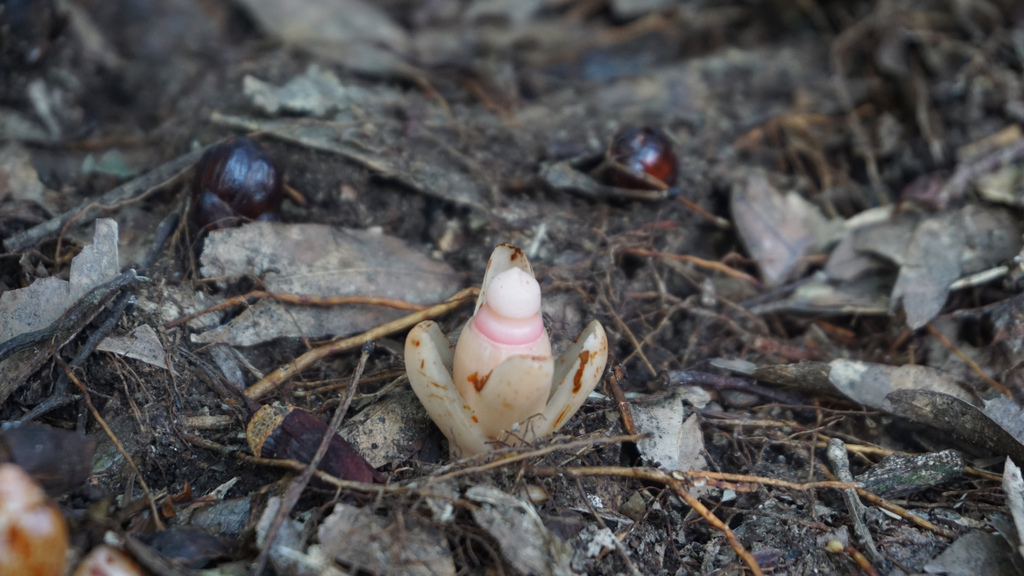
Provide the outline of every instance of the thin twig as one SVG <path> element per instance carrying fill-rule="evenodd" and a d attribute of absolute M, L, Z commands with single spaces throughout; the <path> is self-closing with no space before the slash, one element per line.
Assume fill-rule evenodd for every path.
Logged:
<path fill-rule="evenodd" d="M 118 451 L 137 475 L 140 483 L 148 499 L 155 526 L 159 530 L 163 530 L 164 526 L 159 515 L 155 500 L 141 472 L 130 455 L 125 449 L 107 423 L 102 417 L 92 402 L 90 393 L 86 387 L 74 374 L 70 366 L 58 356 L 54 356 L 55 360 L 72 382 L 79 388 L 88 407 L 93 416 L 104 430 Z"/>
<path fill-rule="evenodd" d="M 627 434 L 636 436 L 637 432 L 628 401 L 620 386 L 621 370 L 621 366 L 614 366 L 609 372 L 605 381 L 611 396 L 615 401 L 623 423 L 623 428 Z"/>
<path fill-rule="evenodd" d="M 97 329 L 89 337 L 78 353 L 68 365 L 76 367 L 84 363 L 98 345 L 113 329 L 119 321 L 130 303 L 133 295 L 129 290 L 120 294 L 114 302 L 107 317 Z M 19 420 L 20 424 L 30 422 L 49 412 L 66 404 L 68 378 L 66 374 L 60 374 L 51 396 L 36 406 Z"/>
<path fill-rule="evenodd" d="M 518 453 L 511 456 L 496 459 L 485 464 L 457 470 L 427 479 L 425 485 L 431 484 L 466 475 L 484 472 L 496 468 L 524 460 L 541 456 L 558 451 L 589 447 L 601 444 L 612 444 L 626 442 L 635 442 L 646 437 L 645 435 L 622 435 L 606 438 L 590 438 L 559 444 L 553 444 L 531 451 Z"/>
<path fill-rule="evenodd" d="M 747 283 L 757 288 L 761 288 L 761 283 L 755 278 L 743 272 L 730 267 L 724 263 L 708 260 L 690 255 L 683 255 L 637 248 L 625 248 L 624 253 L 631 255 L 675 260 L 692 264 L 698 267 L 719 272 L 733 278 Z"/>
<path fill-rule="evenodd" d="M 87 205 L 74 208 L 30 229 L 4 240 L 3 244 L 10 253 L 20 252 L 61 231 L 65 224 L 73 219 L 78 219 L 95 207 L 109 207 L 121 204 L 125 201 L 161 188 L 187 171 L 202 155 L 207 148 L 203 148 L 185 154 L 107 192 L 97 199 Z"/>
<path fill-rule="evenodd" d="M 421 321 L 442 315 L 472 300 L 479 292 L 479 288 L 471 287 L 461 291 L 445 302 L 381 325 L 361 334 L 333 342 L 313 349 L 301 355 L 293 361 L 278 368 L 247 389 L 244 394 L 248 399 L 257 400 L 268 394 L 289 379 L 318 361 L 329 356 L 353 349 L 368 341 L 373 341 L 388 335 L 411 327 Z"/>
<path fill-rule="evenodd" d="M 245 294 L 232 297 L 205 309 L 165 323 L 163 328 L 172 328 L 203 315 L 246 303 L 251 300 L 269 298 L 284 303 L 311 306 L 321 306 L 325 307 L 356 304 L 380 306 L 403 310 L 417 311 L 424 310 L 427 306 L 407 302 L 395 299 L 367 296 L 323 296 L 270 292 L 256 290 Z"/>
<path fill-rule="evenodd" d="M 722 217 L 712 214 L 693 202 L 680 196 L 675 199 L 682 204 L 688 209 L 697 214 L 717 227 L 723 230 L 730 230 L 732 226 L 730 221 Z"/>
<path fill-rule="evenodd" d="M 854 532 L 868 553 L 873 563 L 881 565 L 885 565 L 885 560 L 878 551 L 874 541 L 864 521 L 864 506 L 856 496 L 856 489 L 843 489 L 842 493 L 853 522 Z M 833 438 L 828 443 L 826 454 L 833 468 L 837 479 L 843 481 L 852 481 L 852 475 L 849 469 L 849 462 L 844 443 L 841 439 Z"/>

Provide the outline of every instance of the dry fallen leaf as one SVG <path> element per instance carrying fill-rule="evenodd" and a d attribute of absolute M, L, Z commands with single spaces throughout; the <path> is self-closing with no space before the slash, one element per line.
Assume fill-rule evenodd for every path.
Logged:
<path fill-rule="evenodd" d="M 572 548 L 547 529 L 531 503 L 511 496 L 495 488 L 484 486 L 475 486 L 466 491 L 466 498 L 478 505 L 470 509 L 475 522 L 497 542 L 502 554 L 511 565 L 524 574 L 535 574 L 539 576 L 568 576 L 574 573 L 570 567 Z"/>
<path fill-rule="evenodd" d="M 800 259 L 824 239 L 815 235 L 815 229 L 822 230 L 826 227 L 824 218 L 817 208 L 795 195 L 784 196 L 762 176 L 752 176 L 743 183 L 734 186 L 731 198 L 731 209 L 735 225 L 743 243 L 752 257 L 756 260 L 765 284 L 773 286 L 785 281 L 799 266 Z"/>
<path fill-rule="evenodd" d="M 808 362 L 760 367 L 751 374 L 756 380 L 791 386 L 819 394 L 844 397 L 872 409 L 878 410 L 883 408 L 887 396 L 895 390 L 925 390 L 944 393 L 971 404 L 981 404 L 980 400 L 969 387 L 961 383 L 954 375 L 928 366 L 916 365 L 893 366 L 854 360 L 838 359 L 828 363 Z"/>
<path fill-rule="evenodd" d="M 928 219 L 918 225 L 907 248 L 897 281 L 892 293 L 890 307 L 894 311 L 901 303 L 906 315 L 907 325 L 913 330 L 925 325 L 941 311 L 952 283 L 960 277 L 962 269 L 961 257 L 967 244 L 959 211 Z"/>
<path fill-rule="evenodd" d="M 413 251 L 397 238 L 372 230 L 350 230 L 315 224 L 288 224 L 257 222 L 239 228 L 215 231 L 207 237 L 201 259 L 203 277 L 262 276 L 267 291 L 318 296 L 362 296 L 395 299 L 415 304 L 429 305 L 442 301 L 458 290 L 461 279 L 449 266 Z M 276 338 L 305 336 L 315 338 L 359 332 L 397 318 L 407 312 L 379 306 L 359 305 L 324 307 L 286 305 L 264 298 L 224 325 L 194 337 L 195 341 L 203 343 L 217 342 L 240 346 L 249 346 Z"/>
<path fill-rule="evenodd" d="M 99 351 L 107 351 L 145 362 L 163 369 L 173 369 L 168 366 L 166 353 L 156 331 L 150 326 L 144 324 L 135 329 L 129 336 L 109 336 L 100 342 L 95 348 Z"/>
<path fill-rule="evenodd" d="M 265 32 L 287 44 L 301 48 L 361 72 L 385 76 L 409 75 L 411 69 L 399 56 L 408 52 L 410 42 L 406 31 L 389 17 L 387 13 L 375 4 L 358 0 L 239 0 L 241 4 Z"/>
<path fill-rule="evenodd" d="M 1019 564 L 1024 558 L 1024 479 L 1019 469 L 1009 457 L 1005 461 L 1002 486 L 1006 497 L 1007 505 L 1012 516 L 1016 534 L 1010 544 L 1020 557 L 1016 559 Z"/>
<path fill-rule="evenodd" d="M 633 419 L 638 433 L 651 435 L 637 442 L 637 447 L 642 457 L 648 462 L 669 471 L 707 470 L 707 462 L 703 454 L 704 450 L 703 436 L 695 413 L 687 414 L 684 405 L 684 392 L 678 388 L 675 392 L 650 403 L 635 402 L 631 408 Z"/>
<path fill-rule="evenodd" d="M 93 244 L 86 247 L 73 259 L 68 282 L 54 277 L 39 279 L 26 288 L 0 293 L 0 344 L 16 336 L 46 328 L 60 317 L 68 308 L 91 289 L 116 277 L 119 272 L 118 241 L 118 223 L 109 219 L 97 219 L 95 226 Z"/>
<path fill-rule="evenodd" d="M 930 426 L 948 434 L 966 445 L 1002 456 L 1008 456 L 1017 461 L 1024 461 L 1024 446 L 1019 439 L 988 416 L 979 408 L 960 399 L 949 395 L 927 390 L 897 390 L 887 395 L 883 408 L 887 412 L 906 418 L 914 422 Z"/>
<path fill-rule="evenodd" d="M 419 524 L 414 517 L 409 517 L 404 521 L 377 516 L 370 509 L 339 503 L 319 527 L 318 538 L 323 552 L 353 572 L 362 571 L 377 574 L 392 574 L 400 576 L 442 576 L 455 574 L 455 567 L 445 535 L 437 528 Z"/>
<path fill-rule="evenodd" d="M 930 574 L 943 574 L 949 576 L 977 576 L 983 574 L 987 576 L 1018 576 L 1010 559 L 1011 550 L 1001 536 L 974 531 L 961 537 L 944 551 L 924 566 L 924 571 Z"/>

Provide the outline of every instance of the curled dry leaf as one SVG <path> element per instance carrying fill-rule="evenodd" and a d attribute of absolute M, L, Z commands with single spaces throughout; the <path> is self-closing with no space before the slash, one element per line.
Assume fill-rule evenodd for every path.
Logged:
<path fill-rule="evenodd" d="M 958 398 L 942 393 L 925 390 L 897 390 L 888 395 L 882 408 L 889 413 L 904 417 L 914 422 L 927 425 L 946 433 L 966 445 L 978 448 L 998 455 L 1011 457 L 1016 461 L 1024 461 L 1024 445 L 1021 440 L 984 413 L 981 409 Z"/>
<path fill-rule="evenodd" d="M 821 394 L 844 397 L 872 409 L 878 410 L 883 408 L 886 397 L 895 390 L 928 390 L 953 396 L 967 403 L 980 405 L 981 401 L 973 391 L 951 374 L 934 368 L 920 365 L 893 366 L 854 360 L 837 359 L 829 363 L 813 362 L 760 367 L 750 375 L 757 380 L 795 387 Z"/>

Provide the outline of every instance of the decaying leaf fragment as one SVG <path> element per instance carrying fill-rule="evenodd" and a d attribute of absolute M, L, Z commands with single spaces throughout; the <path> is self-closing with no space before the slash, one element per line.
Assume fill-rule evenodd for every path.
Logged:
<path fill-rule="evenodd" d="M 288 224 L 257 222 L 242 227 L 211 232 L 207 238 L 201 260 L 201 273 L 206 277 L 254 276 L 263 278 L 266 291 L 319 296 L 359 296 L 389 298 L 415 304 L 429 305 L 442 301 L 459 289 L 460 277 L 447 265 L 415 252 L 399 239 L 373 230 L 351 230 L 316 224 Z M 238 317 L 219 327 L 194 337 L 197 342 L 249 346 L 280 337 L 300 337 L 316 338 L 360 332 L 401 316 L 405 312 L 379 306 L 357 305 L 326 307 L 292 306 L 265 299 L 248 308 Z"/>
<path fill-rule="evenodd" d="M 906 316 L 908 326 L 913 329 L 922 327 L 938 314 L 945 303 L 951 284 L 960 277 L 962 269 L 961 259 L 966 243 L 966 238 L 959 212 L 924 220 L 918 225 L 907 248 L 897 281 L 892 293 L 891 307 L 894 311 L 901 304 Z"/>
<path fill-rule="evenodd" d="M 811 362 L 760 367 L 750 375 L 757 380 L 795 387 L 820 394 L 844 397 L 872 409 L 882 409 L 887 395 L 896 390 L 929 390 L 950 395 L 972 404 L 980 404 L 980 399 L 952 374 L 928 366 L 916 365 L 894 366 L 854 360 L 838 359 L 829 363 Z"/>
<path fill-rule="evenodd" d="M 118 226 L 116 221 L 109 219 L 97 219 L 93 244 L 84 248 L 80 254 L 73 259 L 68 282 L 55 277 L 39 279 L 26 288 L 0 293 L 0 344 L 18 335 L 42 329 L 53 323 L 75 302 L 94 287 L 116 277 L 119 271 L 118 248 Z"/>
<path fill-rule="evenodd" d="M 751 256 L 756 260 L 765 284 L 771 286 L 784 282 L 799 265 L 801 259 L 821 242 L 827 226 L 827 221 L 818 209 L 794 193 L 784 195 L 774 188 L 764 176 L 756 175 L 733 187 L 730 205 L 735 225 L 740 237 Z"/>
<path fill-rule="evenodd" d="M 574 574 L 570 566 L 573 549 L 546 528 L 541 518 L 530 503 L 507 494 L 495 488 L 483 486 L 475 486 L 466 491 L 466 498 L 478 505 L 471 510 L 475 522 L 497 542 L 505 559 L 522 573 L 546 576 L 566 576 Z"/>
<path fill-rule="evenodd" d="M 888 412 L 921 424 L 925 424 L 948 434 L 968 446 L 972 446 L 998 455 L 1007 456 L 1017 461 L 1024 461 L 1024 445 L 1019 438 L 992 419 L 980 409 L 958 398 L 942 393 L 924 390 L 898 390 L 888 395 L 882 409 Z"/>
<path fill-rule="evenodd" d="M 455 574 L 455 566 L 447 540 L 442 532 L 436 528 L 419 524 L 412 516 L 403 521 L 376 516 L 370 509 L 339 503 L 319 527 L 318 534 L 321 549 L 325 555 L 354 573 L 359 569 L 378 574 L 392 574 L 406 576 L 443 576 Z"/>
<path fill-rule="evenodd" d="M 703 434 L 700 429 L 696 412 L 687 415 L 684 405 L 685 391 L 677 389 L 670 394 L 650 403 L 637 402 L 632 405 L 631 410 L 637 432 L 650 436 L 637 442 L 637 447 L 646 461 L 652 464 L 656 463 L 665 470 L 707 470 L 707 462 L 703 454 L 704 450 Z"/>
<path fill-rule="evenodd" d="M 1021 470 L 1008 456 L 1004 465 L 1002 488 L 1006 496 L 1007 505 L 1012 516 L 1015 533 L 1009 542 L 1018 556 L 1015 562 L 1019 565 L 1024 564 L 1024 478 L 1022 478 Z"/>

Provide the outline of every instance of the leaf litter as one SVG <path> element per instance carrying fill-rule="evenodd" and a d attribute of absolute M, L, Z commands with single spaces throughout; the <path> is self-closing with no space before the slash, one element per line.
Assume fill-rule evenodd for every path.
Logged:
<path fill-rule="evenodd" d="M 1024 335 L 1021 202 L 1022 117 L 1015 9 L 998 2 L 956 10 L 942 3 L 854 2 L 841 15 L 828 3 L 797 3 L 783 20 L 739 2 L 717 11 L 698 5 L 622 0 L 597 13 L 581 3 L 368 3 L 244 2 L 252 27 L 238 31 L 218 8 L 191 2 L 142 13 L 124 28 L 110 27 L 116 7 L 74 6 L 70 40 L 95 67 L 74 66 L 68 44 L 39 44 L 49 75 L 5 67 L 4 101 L 29 103 L 2 113 L 7 137 L 23 143 L 3 150 L 18 195 L 0 197 L 0 319 L 7 342 L 0 393 L 6 426 L 27 415 L 69 429 L 79 420 L 72 396 L 50 392 L 60 359 L 85 354 L 78 374 L 105 412 L 121 414 L 112 426 L 149 483 L 167 489 L 163 521 L 186 527 L 203 503 L 185 492 L 209 493 L 232 477 L 237 503 L 218 526 L 259 524 L 254 540 L 278 571 L 299 573 L 503 571 L 507 573 L 708 573 L 739 569 L 841 574 L 851 570 L 1013 573 L 1020 564 L 1019 515 Z M 352 407 L 340 430 L 391 482 L 364 487 L 318 476 L 280 519 L 275 506 L 282 470 L 246 456 L 239 433 L 258 403 L 238 391 L 296 362 L 319 339 L 353 339 L 446 299 L 479 274 L 490 248 L 503 240 L 525 247 L 541 269 L 551 341 L 564 345 L 590 317 L 605 323 L 620 372 L 552 442 L 465 463 L 449 461 L 443 441 L 404 387 L 400 342 L 381 335 L 364 375 L 352 353 L 325 355 L 273 390 L 273 397 L 323 416 L 350 386 Z M 296 202 L 285 205 L 284 220 L 188 238 L 187 171 L 206 142 L 249 130 L 285 165 Z M 608 185 L 588 165 L 623 125 L 653 125 L 667 132 L 679 157 L 680 181 L 656 194 Z M 136 476 L 105 445 L 93 484 L 124 498 L 104 520 L 126 534 L 150 533 L 161 521 L 131 503 Z M 117 235 L 99 237 L 69 264 L 64 248 L 89 234 L 100 208 L 119 222 L 125 257 L 156 255 L 142 283 L 121 276 Z M 833 439 L 843 438 L 867 508 L 852 512 L 818 465 Z M 81 141 L 86 85 L 135 96 L 134 108 L 89 100 L 103 138 Z M 408 310 L 345 304 L 310 306 L 349 296 L 406 302 Z M 129 549 L 158 574 L 170 565 L 142 543 Z M 438 321 L 455 331 L 469 313 L 452 304 Z M 157 116 L 166 122 L 147 145 L 120 135 L 144 133 Z M 228 56 L 221 61 L 195 59 L 212 45 Z M 234 35 L 283 45 L 233 44 Z M 249 574 L 248 560 L 220 564 Z M 82 491 L 67 500 L 77 506 L 94 498 Z M 85 281 L 88 261 L 104 273 Z M 195 317 L 218 302 L 235 305 Z"/>

